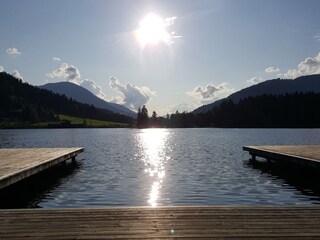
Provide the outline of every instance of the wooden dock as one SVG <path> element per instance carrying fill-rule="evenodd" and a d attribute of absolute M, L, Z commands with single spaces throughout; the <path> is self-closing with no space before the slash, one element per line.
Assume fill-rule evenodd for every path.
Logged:
<path fill-rule="evenodd" d="M 1 189 L 17 182 L 40 172 L 55 165 L 65 161 L 69 159 L 74 159 L 80 153 L 84 151 L 84 148 L 13 148 L 11 149 L 0 149 L 0 189 Z"/>
<path fill-rule="evenodd" d="M 248 151 L 252 157 L 252 160 L 256 160 L 256 157 L 261 157 L 270 160 L 288 163 L 292 163 L 312 167 L 320 167 L 320 145 L 307 145 L 305 146 L 244 146 L 242 150 Z"/>
<path fill-rule="evenodd" d="M 0 239 L 232 239 L 320 239 L 320 207 L 311 206 L 301 207 L 297 206 L 275 207 L 241 207 L 219 206 L 184 207 L 158 207 L 154 208 L 148 207 L 114 208 L 86 209 L 32 209 L 10 210 L 0 210 Z"/>

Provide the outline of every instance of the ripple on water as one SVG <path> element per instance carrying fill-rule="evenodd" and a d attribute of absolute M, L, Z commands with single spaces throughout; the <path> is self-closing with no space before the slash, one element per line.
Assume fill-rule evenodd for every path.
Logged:
<path fill-rule="evenodd" d="M 319 204 L 320 196 L 320 190 L 312 181 L 318 182 L 317 178 L 302 181 L 293 174 L 280 172 L 275 169 L 249 165 L 247 160 L 250 156 L 242 150 L 242 145 L 263 145 L 320 144 L 320 129 L 161 129 L 43 129 L 39 130 L 0 130 L 0 147 L 65 147 L 84 146 L 86 151 L 77 157 L 81 160 L 81 166 L 62 177 L 28 201 L 36 202 L 37 206 L 54 208 L 61 207 L 123 206 L 133 206 L 149 205 L 153 206 L 168 205 L 206 205 L 210 204 L 221 205 L 229 204 L 233 205 L 306 204 Z"/>

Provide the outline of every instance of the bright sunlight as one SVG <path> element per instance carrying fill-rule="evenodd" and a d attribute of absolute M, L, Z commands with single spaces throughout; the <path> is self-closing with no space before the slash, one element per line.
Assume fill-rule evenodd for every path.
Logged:
<path fill-rule="evenodd" d="M 139 140 L 144 151 L 142 160 L 145 165 L 145 172 L 150 178 L 151 189 L 149 195 L 148 203 L 153 207 L 157 206 L 158 202 L 158 198 L 160 194 L 160 190 L 165 176 L 165 168 L 166 162 L 171 158 L 167 154 L 167 142 L 169 135 L 169 131 L 162 129 L 145 129 L 140 132 L 139 136 Z"/>
<path fill-rule="evenodd" d="M 164 19 L 157 15 L 152 13 L 150 13 L 142 19 L 139 23 L 139 28 L 135 31 L 135 35 L 137 40 L 142 47 L 144 47 L 149 44 L 154 45 L 160 43 L 164 43 L 168 45 L 169 45 L 173 42 L 173 38 L 175 38 L 174 34 L 176 33 L 172 32 L 169 32 L 169 28 L 173 23 L 175 17 L 167 18 Z"/>

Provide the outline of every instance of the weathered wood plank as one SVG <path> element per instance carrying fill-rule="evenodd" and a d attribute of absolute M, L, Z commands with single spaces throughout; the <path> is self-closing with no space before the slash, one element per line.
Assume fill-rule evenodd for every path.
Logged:
<path fill-rule="evenodd" d="M 84 151 L 84 148 L 14 148 L 12 149 L 0 149 L 0 189 L 10 185 L 26 178 L 62 162 L 72 158 L 76 156 L 80 153 Z"/>
<path fill-rule="evenodd" d="M 288 163 L 292 163 L 297 164 L 313 167 L 320 167 L 320 145 L 307 145 L 305 146 L 244 146 L 242 150 L 248 151 L 252 155 L 253 159 L 257 156 L 270 160 L 280 161 Z"/>
<path fill-rule="evenodd" d="M 320 238 L 320 207 L 312 206 L 257 207 L 211 206 L 194 206 L 180 207 L 162 207 L 152 208 L 148 207 L 79 209 L 42 209 L 0 210 L 0 239 L 74 239 L 192 239 L 196 238 L 201 239 L 229 238 L 246 239 L 250 238 L 255 239 L 295 239 L 302 238 L 307 239 Z"/>

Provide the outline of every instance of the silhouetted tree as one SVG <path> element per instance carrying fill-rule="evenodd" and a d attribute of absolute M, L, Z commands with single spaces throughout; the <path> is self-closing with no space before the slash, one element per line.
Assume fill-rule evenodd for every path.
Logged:
<path fill-rule="evenodd" d="M 150 122 L 151 127 L 158 127 L 157 114 L 155 111 L 153 111 L 152 116 L 150 120 L 151 120 L 151 124 Z"/>
<path fill-rule="evenodd" d="M 157 118 L 157 114 L 154 110 L 152 114 L 152 119 L 156 119 Z"/>
<path fill-rule="evenodd" d="M 148 111 L 145 105 L 142 106 L 144 107 L 138 109 L 137 118 L 137 127 L 142 128 L 147 128 L 149 126 L 149 122 Z"/>

